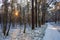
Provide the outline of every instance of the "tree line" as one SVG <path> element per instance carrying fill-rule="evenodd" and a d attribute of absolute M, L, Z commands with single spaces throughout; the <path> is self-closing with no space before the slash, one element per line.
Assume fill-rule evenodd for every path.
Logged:
<path fill-rule="evenodd" d="M 45 24 L 45 16 L 47 12 L 47 5 L 46 0 L 38 0 L 40 1 L 36 0 L 31 0 L 31 9 L 29 8 L 30 6 L 29 5 L 30 1 L 29 3 L 28 0 L 27 1 L 27 5 L 24 7 L 22 7 L 22 6 L 18 4 L 16 6 L 18 7 L 14 7 L 14 0 L 11 0 L 11 5 L 10 3 L 11 11 L 8 11 L 8 5 L 7 1 L 9 0 L 5 0 L 3 3 L 4 10 L 3 15 L 1 19 L 2 22 L 1 22 L 3 25 L 2 24 L 3 28 L 3 34 L 6 36 L 8 36 L 11 25 L 12 24 L 14 28 L 15 24 L 25 25 L 24 26 L 24 32 L 23 30 L 24 34 L 26 29 L 26 24 L 29 24 L 31 26 L 32 24 L 32 31 L 35 27 L 39 27 L 37 26 L 42 27 L 40 26 Z M 8 27 L 8 31 L 6 31 L 7 29 L 7 24 L 9 28 Z M 35 6 L 34 4 L 35 2 Z"/>

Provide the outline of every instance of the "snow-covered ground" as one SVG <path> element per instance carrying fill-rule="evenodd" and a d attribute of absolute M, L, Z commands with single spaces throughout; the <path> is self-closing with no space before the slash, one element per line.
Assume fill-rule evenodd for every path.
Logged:
<path fill-rule="evenodd" d="M 18 25 L 14 28 L 11 27 L 9 32 L 9 36 L 5 37 L 3 36 L 2 29 L 0 29 L 0 40 L 42 40 L 44 36 L 45 32 L 46 27 L 47 29 L 47 24 L 43 25 L 41 26 L 43 27 L 38 27 L 33 30 L 31 30 L 31 28 L 28 24 L 26 28 L 26 33 L 23 33 L 23 29 L 24 29 L 23 25 L 21 26 Z"/>
<path fill-rule="evenodd" d="M 58 29 L 58 24 L 52 23 L 53 24 L 49 23 L 48 22 L 48 27 L 47 27 L 45 35 L 43 39 L 44 40 L 60 40 L 60 32 L 57 31 L 60 29 L 60 25 Z"/>
<path fill-rule="evenodd" d="M 40 26 L 42 27 L 38 27 L 33 30 L 31 30 L 31 28 L 28 24 L 26 28 L 26 33 L 23 33 L 24 26 L 22 25 L 20 26 L 18 25 L 14 28 L 11 27 L 9 33 L 9 35 L 5 38 L 3 35 L 1 27 L 0 30 L 0 40 L 60 40 L 60 32 L 57 30 L 60 30 L 60 28 L 59 24 L 56 24 L 52 22 L 53 23 L 45 23 L 47 24 Z"/>

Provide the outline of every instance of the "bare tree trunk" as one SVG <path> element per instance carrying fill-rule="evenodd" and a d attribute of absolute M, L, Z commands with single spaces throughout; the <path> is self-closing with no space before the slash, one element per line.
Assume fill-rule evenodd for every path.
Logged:
<path fill-rule="evenodd" d="M 38 2 L 38 24 L 40 28 L 41 26 L 41 19 L 40 15 L 41 13 L 41 9 L 39 8 L 40 6 L 40 2 Z"/>
<path fill-rule="evenodd" d="M 46 0 L 43 0 L 42 6 L 41 10 L 42 8 L 42 25 L 45 24 L 45 20 L 46 8 Z M 44 1 L 45 1 L 45 2 L 44 3 Z"/>
<path fill-rule="evenodd" d="M 34 29 L 34 0 L 32 0 L 32 29 Z"/>
<path fill-rule="evenodd" d="M 4 3 L 4 14 L 3 18 L 4 16 L 3 21 L 3 28 L 4 26 L 3 30 L 3 34 L 6 36 L 7 24 L 7 18 L 8 8 L 7 1 L 9 0 L 5 0 Z"/>
<path fill-rule="evenodd" d="M 35 0 L 35 11 L 36 15 L 35 13 L 36 17 L 35 15 L 36 20 L 35 18 L 36 22 L 36 28 L 37 26 L 37 0 Z"/>
<path fill-rule="evenodd" d="M 25 33 L 26 29 L 26 22 L 25 11 L 23 7 L 23 19 L 24 25 L 24 29 L 23 33 Z"/>
<path fill-rule="evenodd" d="M 13 11 L 16 11 L 13 9 L 14 5 L 13 7 L 14 1 L 15 0 L 11 0 L 11 17 L 10 15 L 11 20 L 10 18 L 13 28 L 14 26 L 14 19 L 13 21 L 14 17 L 12 20 L 13 15 Z"/>
<path fill-rule="evenodd" d="M 9 22 L 8 20 L 9 25 L 7 26 L 9 26 L 8 30 L 6 34 L 6 36 L 8 36 L 10 28 L 12 22 L 11 15 L 12 17 L 13 7 L 13 0 L 12 1 L 11 5 L 11 9 L 12 11 L 7 15 L 9 15 L 8 18 Z"/>
<path fill-rule="evenodd" d="M 19 7 L 20 9 L 19 14 L 20 12 L 19 21 L 20 25 L 22 25 L 22 13 L 21 6 Z"/>
<path fill-rule="evenodd" d="M 6 34 L 8 36 L 11 24 L 11 21 L 10 16 L 12 15 L 8 14 L 9 15 L 8 18 L 8 24 L 9 22 L 8 26 L 9 26 L 8 30 Z"/>
<path fill-rule="evenodd" d="M 26 30 L 26 23 L 24 19 L 24 30 L 23 33 L 25 33 Z M 25 19 L 25 18 L 24 18 Z"/>
<path fill-rule="evenodd" d="M 28 14 L 27 18 L 27 22 L 30 27 L 30 17 L 29 10 L 30 12 L 29 5 L 30 2 L 27 0 L 27 16 Z"/>

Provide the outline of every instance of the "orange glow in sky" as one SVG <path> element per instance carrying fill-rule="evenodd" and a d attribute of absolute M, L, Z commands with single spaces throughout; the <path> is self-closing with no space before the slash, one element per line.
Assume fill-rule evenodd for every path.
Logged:
<path fill-rule="evenodd" d="M 15 15 L 18 16 L 18 11 L 17 12 L 16 10 Z"/>

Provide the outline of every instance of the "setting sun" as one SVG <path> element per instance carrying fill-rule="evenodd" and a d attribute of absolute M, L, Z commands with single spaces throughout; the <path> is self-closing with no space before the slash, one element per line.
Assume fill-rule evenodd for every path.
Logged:
<path fill-rule="evenodd" d="M 15 15 L 18 16 L 18 12 L 16 12 Z"/>
<path fill-rule="evenodd" d="M 18 16 L 18 11 L 16 9 L 15 14 L 15 16 Z"/>

